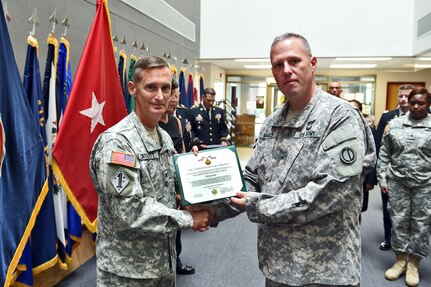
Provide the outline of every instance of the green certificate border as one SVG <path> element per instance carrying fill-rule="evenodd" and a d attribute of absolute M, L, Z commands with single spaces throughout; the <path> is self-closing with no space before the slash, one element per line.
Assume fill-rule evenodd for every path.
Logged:
<path fill-rule="evenodd" d="M 192 204 L 184 199 L 183 187 L 180 176 L 178 164 L 178 159 L 183 156 L 190 155 L 190 153 L 186 153 L 184 154 L 175 154 L 173 157 L 174 167 L 175 169 L 176 179 L 181 197 L 181 205 L 183 206 L 187 206 Z M 234 152 L 238 169 L 240 171 L 240 175 L 242 183 L 242 187 L 239 191 L 246 191 L 246 187 L 240 162 L 238 156 L 236 147 L 234 145 L 230 146 L 223 147 L 204 150 L 199 151 L 198 156 L 206 153 L 213 152 L 216 150 L 229 149 Z M 202 202 L 198 202 L 201 203 L 207 203 L 210 201 L 204 201 Z M 224 198 L 219 198 L 215 200 L 219 200 Z M 225 198 L 230 197 L 232 196 L 226 196 L 228 197 L 223 197 Z"/>

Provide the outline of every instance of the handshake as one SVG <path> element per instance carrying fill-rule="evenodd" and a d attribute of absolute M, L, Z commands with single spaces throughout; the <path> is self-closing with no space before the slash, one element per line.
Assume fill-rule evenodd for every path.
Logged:
<path fill-rule="evenodd" d="M 201 204 L 203 205 L 196 205 L 184 207 L 184 209 L 185 209 L 191 213 L 193 220 L 193 224 L 192 228 L 194 231 L 198 231 L 202 232 L 208 230 L 210 225 L 214 223 L 214 219 L 215 211 L 213 206 L 209 204 L 204 204 L 206 205 Z"/>
<path fill-rule="evenodd" d="M 198 231 L 202 232 L 208 230 L 210 226 L 215 223 L 215 210 L 212 204 L 200 204 L 196 205 L 192 205 L 183 208 L 190 212 L 193 218 L 193 224 L 192 228 L 194 231 Z M 246 200 L 245 198 L 247 193 L 245 192 L 237 192 L 235 197 L 230 197 L 230 201 L 238 207 L 245 210 Z"/>

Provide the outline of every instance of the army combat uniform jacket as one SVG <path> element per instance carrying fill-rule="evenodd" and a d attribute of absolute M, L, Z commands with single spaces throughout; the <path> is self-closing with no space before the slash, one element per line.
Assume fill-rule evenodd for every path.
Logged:
<path fill-rule="evenodd" d="M 157 126 L 157 132 L 160 137 L 160 145 L 153 140 L 139 120 L 134 111 L 120 122 L 99 136 L 92 150 L 90 161 L 91 177 L 98 193 L 98 233 L 96 245 L 97 267 L 104 271 L 128 278 L 150 279 L 165 276 L 174 272 L 176 256 L 175 249 L 175 235 L 177 229 L 190 228 L 192 224 L 192 217 L 189 212 L 176 209 L 173 162 L 172 158 L 173 144 L 168 134 Z"/>
<path fill-rule="evenodd" d="M 362 204 L 362 182 L 364 175 L 374 167 L 376 159 L 375 147 L 370 129 L 361 115 L 346 102 L 324 92 L 319 88 L 303 111 L 293 120 L 286 122 L 289 105 L 285 105 L 268 117 L 263 124 L 253 155 L 246 166 L 245 177 L 250 193 L 247 197 L 246 211 L 250 221 L 258 223 L 258 249 L 259 265 L 265 277 L 273 281 L 294 286 L 310 284 L 339 285 L 356 285 L 360 283 L 360 244 L 359 215 Z M 235 214 L 235 210 L 222 204 L 215 205 L 216 218 L 221 219 Z"/>
<path fill-rule="evenodd" d="M 387 180 L 402 181 L 404 185 L 410 187 L 431 185 L 431 116 L 429 113 L 426 118 L 416 123 L 410 119 L 409 113 L 405 116 L 393 119 L 386 128 L 382 144 L 378 165 L 378 178 L 381 186 L 387 186 Z"/>

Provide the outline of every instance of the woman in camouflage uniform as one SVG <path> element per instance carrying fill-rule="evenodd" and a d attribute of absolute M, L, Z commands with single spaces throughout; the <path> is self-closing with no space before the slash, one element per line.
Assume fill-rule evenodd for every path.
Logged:
<path fill-rule="evenodd" d="M 396 255 L 396 263 L 384 273 L 387 280 L 395 280 L 406 271 L 406 285 L 411 286 L 417 286 L 419 282 L 418 267 L 420 260 L 428 255 L 431 214 L 431 116 L 428 112 L 431 102 L 431 95 L 425 88 L 413 89 L 409 95 L 410 112 L 406 115 L 392 120 L 387 127 L 383 138 L 377 170 L 379 182 L 383 192 L 389 194 L 389 201 L 388 208 L 392 221 L 392 247 Z"/>

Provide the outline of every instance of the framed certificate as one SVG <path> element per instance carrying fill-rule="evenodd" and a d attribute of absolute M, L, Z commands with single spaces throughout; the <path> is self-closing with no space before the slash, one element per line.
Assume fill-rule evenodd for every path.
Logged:
<path fill-rule="evenodd" d="M 235 146 L 229 146 L 225 147 L 199 151 L 197 157 L 193 153 L 179 154 L 174 155 L 174 164 L 183 206 L 205 202 L 235 196 L 237 191 L 246 191 L 245 183 L 243 178 L 240 164 Z"/>

